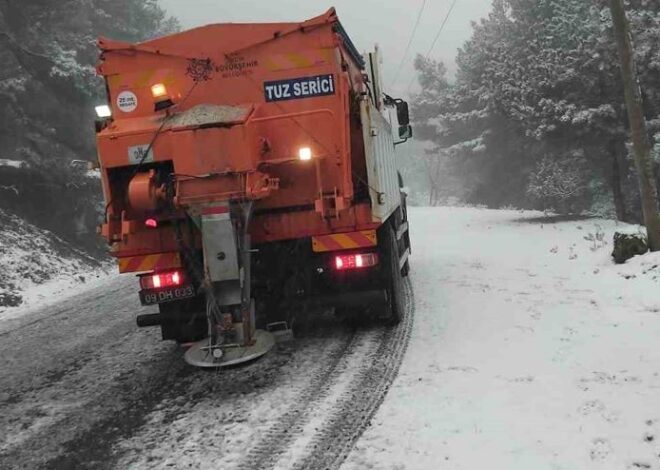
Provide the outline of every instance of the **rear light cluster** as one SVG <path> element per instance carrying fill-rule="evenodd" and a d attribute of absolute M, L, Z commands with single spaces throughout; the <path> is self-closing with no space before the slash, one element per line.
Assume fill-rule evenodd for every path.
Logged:
<path fill-rule="evenodd" d="M 335 261 L 334 263 L 335 269 L 339 271 L 365 268 L 374 266 L 378 264 L 378 255 L 375 253 L 366 253 L 364 254 L 359 254 L 339 255 L 335 256 Z"/>
<path fill-rule="evenodd" d="M 166 288 L 179 286 L 183 284 L 184 278 L 182 271 L 175 270 L 177 271 L 172 271 L 140 276 L 140 285 L 142 289 L 148 290 Z"/>

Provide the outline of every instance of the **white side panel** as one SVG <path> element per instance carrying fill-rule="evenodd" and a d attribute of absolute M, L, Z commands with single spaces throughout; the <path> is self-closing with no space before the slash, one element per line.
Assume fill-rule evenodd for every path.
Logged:
<path fill-rule="evenodd" d="M 367 67 L 367 74 L 369 78 L 369 82 L 373 96 L 372 97 L 376 106 L 379 110 L 383 110 L 383 89 L 382 76 L 380 70 L 381 58 L 379 49 L 377 45 L 373 53 L 369 53 L 364 56 Z"/>
<path fill-rule="evenodd" d="M 361 103 L 361 116 L 363 127 L 368 180 L 374 221 L 381 222 L 387 219 L 400 205 L 400 195 L 398 183 L 395 148 L 394 146 L 391 126 L 387 121 L 369 100 L 365 99 Z"/>

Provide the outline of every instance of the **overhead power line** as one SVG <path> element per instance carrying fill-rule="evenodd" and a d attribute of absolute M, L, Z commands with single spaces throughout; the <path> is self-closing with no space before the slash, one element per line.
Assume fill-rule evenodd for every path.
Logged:
<path fill-rule="evenodd" d="M 436 44 L 441 35 L 454 8 L 457 2 L 457 0 L 453 0 L 453 1 L 447 14 L 444 19 L 438 32 L 435 37 L 433 42 L 426 55 L 427 60 L 428 59 Z"/>
<path fill-rule="evenodd" d="M 416 21 L 410 36 L 404 52 L 403 56 L 399 65 L 396 73 L 391 83 L 391 88 L 393 88 L 397 81 L 399 77 L 408 56 L 409 51 L 414 39 L 424 11 L 426 6 L 427 0 L 423 0 L 417 16 Z"/>
<path fill-rule="evenodd" d="M 426 55 L 425 54 L 425 59 L 428 60 L 433 50 L 445 27 L 458 0 L 453 0 L 453 1 L 439 29 Z M 408 93 L 417 76 L 413 76 L 407 88 Z"/>

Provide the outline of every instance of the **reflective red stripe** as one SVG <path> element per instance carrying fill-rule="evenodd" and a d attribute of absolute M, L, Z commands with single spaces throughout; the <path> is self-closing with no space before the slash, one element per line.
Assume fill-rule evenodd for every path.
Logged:
<path fill-rule="evenodd" d="M 344 248 L 337 240 L 336 240 L 331 236 L 326 236 L 322 237 L 318 237 L 317 239 L 320 243 L 324 245 L 328 251 L 345 249 Z"/>
<path fill-rule="evenodd" d="M 374 246 L 373 241 L 366 236 L 361 232 L 352 232 L 343 234 L 356 243 L 360 247 L 365 247 Z"/>
<path fill-rule="evenodd" d="M 180 267 L 181 267 L 181 262 L 179 254 L 174 252 L 167 253 L 119 258 L 118 262 L 120 273 L 135 272 L 155 271 Z"/>
<path fill-rule="evenodd" d="M 215 215 L 224 214 L 229 212 L 229 207 L 227 206 L 215 206 L 213 207 L 206 207 L 202 208 L 202 215 Z"/>
<path fill-rule="evenodd" d="M 313 251 L 318 252 L 335 251 L 342 250 L 373 247 L 377 245 L 376 233 L 373 229 L 369 231 L 351 232 L 339 233 L 328 235 L 316 236 L 312 237 Z"/>
<path fill-rule="evenodd" d="M 128 263 L 124 269 L 125 272 L 134 272 L 138 271 L 141 265 L 144 260 L 144 257 L 133 257 Z"/>

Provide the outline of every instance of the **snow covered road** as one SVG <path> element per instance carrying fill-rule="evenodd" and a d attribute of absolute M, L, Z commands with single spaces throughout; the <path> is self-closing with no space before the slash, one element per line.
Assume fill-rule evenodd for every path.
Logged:
<path fill-rule="evenodd" d="M 338 468 L 376 411 L 398 371 L 412 327 L 412 295 L 408 282 L 409 310 L 403 322 L 394 329 L 377 324 L 349 328 L 327 313 L 314 316 L 300 330 L 296 342 L 281 345 L 264 358 L 248 366 L 222 371 L 203 371 L 184 364 L 180 347 L 160 342 L 158 329 L 138 330 L 134 325 L 134 315 L 143 311 L 133 296 L 135 279 L 128 276 L 48 307 L 14 315 L 0 324 L 0 353 L 6 362 L 0 373 L 0 468 L 76 469 L 243 468 Z"/>
<path fill-rule="evenodd" d="M 0 371 L 0 468 L 60 469 L 260 468 L 413 470 L 418 469 L 627 469 L 660 468 L 660 347 L 660 257 L 648 255 L 617 268 L 608 261 L 614 222 L 597 220 L 547 221 L 541 214 L 470 209 L 435 208 L 410 210 L 413 251 L 411 281 L 406 287 L 414 309 L 400 328 L 367 327 L 350 328 L 325 315 L 314 319 L 292 344 L 282 345 L 255 364 L 218 373 L 188 368 L 177 345 L 160 342 L 158 329 L 135 329 L 134 316 L 144 311 L 133 294 L 136 280 L 129 275 L 44 308 L 15 313 L 0 322 L 0 353 L 5 361 Z"/>

